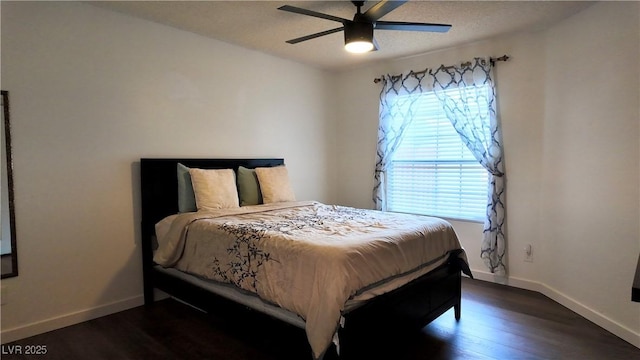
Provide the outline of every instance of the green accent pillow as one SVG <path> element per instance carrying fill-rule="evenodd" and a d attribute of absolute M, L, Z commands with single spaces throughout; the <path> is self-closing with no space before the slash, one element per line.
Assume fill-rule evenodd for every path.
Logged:
<path fill-rule="evenodd" d="M 195 196 L 190 174 L 189 173 L 189 168 L 178 162 L 177 167 L 178 189 L 178 209 L 180 213 L 187 212 L 194 212 L 197 210 Z"/>
<path fill-rule="evenodd" d="M 254 169 L 250 169 L 240 166 L 237 172 L 237 185 L 239 194 L 240 206 L 255 205 L 263 204 L 262 196 L 258 180 Z"/>

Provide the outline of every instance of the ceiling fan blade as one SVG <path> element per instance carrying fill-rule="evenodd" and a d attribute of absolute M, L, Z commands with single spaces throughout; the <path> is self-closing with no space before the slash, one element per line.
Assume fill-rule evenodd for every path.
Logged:
<path fill-rule="evenodd" d="M 334 16 L 305 9 L 287 5 L 285 5 L 278 8 L 280 10 L 291 12 L 299 14 L 306 15 L 333 21 L 344 23 L 350 20 Z"/>
<path fill-rule="evenodd" d="M 438 32 L 443 33 L 448 31 L 453 26 L 446 24 L 417 23 L 411 22 L 396 22 L 378 21 L 375 25 L 375 30 L 390 30 L 411 31 Z"/>
<path fill-rule="evenodd" d="M 374 22 L 381 18 L 385 15 L 407 2 L 407 0 L 401 1 L 394 1 L 384 0 L 377 3 L 367 10 L 363 15 L 367 21 Z"/>
<path fill-rule="evenodd" d="M 337 28 L 321 32 L 301 37 L 286 41 L 287 43 L 291 44 L 295 44 L 304 41 L 316 38 L 334 33 L 344 30 L 344 27 L 340 27 L 338 28 Z"/>

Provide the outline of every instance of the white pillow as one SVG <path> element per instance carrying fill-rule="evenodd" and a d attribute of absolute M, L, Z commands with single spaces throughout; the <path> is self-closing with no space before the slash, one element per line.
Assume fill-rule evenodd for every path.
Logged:
<path fill-rule="evenodd" d="M 197 208 L 199 210 L 223 209 L 230 208 L 235 208 L 239 207 L 239 203 L 234 171 L 231 169 L 219 169 L 211 170 L 191 168 L 189 172 L 194 190 Z"/>
<path fill-rule="evenodd" d="M 266 204 L 280 202 L 295 201 L 296 199 L 290 183 L 286 166 L 279 166 L 275 167 L 269 167 L 257 168 L 255 169 L 263 199 L 263 203 Z"/>

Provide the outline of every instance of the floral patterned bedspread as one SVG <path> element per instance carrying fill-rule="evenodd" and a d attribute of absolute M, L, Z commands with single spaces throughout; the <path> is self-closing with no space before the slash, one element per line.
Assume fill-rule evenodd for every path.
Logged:
<path fill-rule="evenodd" d="M 336 331 L 346 302 L 361 290 L 389 279 L 413 272 L 430 265 L 434 267 L 445 261 L 449 252 L 462 248 L 452 227 L 447 221 L 431 217 L 383 212 L 322 204 L 317 202 L 291 202 L 213 211 L 181 214 L 174 217 L 167 231 L 158 232 L 159 247 L 154 256 L 155 263 L 210 279 L 233 284 L 304 318 L 307 336 L 315 357 L 319 358 L 329 346 Z M 462 250 L 459 255 L 466 263 L 466 255 Z"/>

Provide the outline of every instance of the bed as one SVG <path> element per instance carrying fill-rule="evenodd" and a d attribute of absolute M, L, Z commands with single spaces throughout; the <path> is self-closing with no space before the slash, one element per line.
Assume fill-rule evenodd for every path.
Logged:
<path fill-rule="evenodd" d="M 460 320 L 461 302 L 461 271 L 471 276 L 464 252 L 448 222 L 430 217 L 427 228 L 435 230 L 423 234 L 423 217 L 399 216 L 394 222 L 410 227 L 409 232 L 442 239 L 443 245 L 434 245 L 440 255 L 413 259 L 416 249 L 398 250 L 399 246 L 390 241 L 377 242 L 374 247 L 356 236 L 358 232 L 365 233 L 378 231 L 372 224 L 377 224 L 389 231 L 382 219 L 388 215 L 374 211 L 298 201 L 241 207 L 229 213 L 203 212 L 179 214 L 178 183 L 177 169 L 179 165 L 194 169 L 233 169 L 282 168 L 284 159 L 214 159 L 142 158 L 141 163 L 142 248 L 145 305 L 154 303 L 154 288 L 207 312 L 215 312 L 231 303 L 264 313 L 305 330 L 311 347 L 310 357 L 321 358 L 333 343 L 342 358 L 357 358 L 364 334 L 388 334 L 419 329 L 453 307 L 456 320 Z M 200 254 L 193 249 L 206 249 L 210 228 L 218 229 L 215 242 L 229 241 L 228 249 L 238 249 L 238 239 L 259 224 L 261 235 L 267 220 L 277 222 L 276 237 L 260 239 L 260 250 L 253 247 L 252 268 L 231 279 L 237 271 L 222 272 L 217 258 L 207 266 L 199 266 L 187 254 Z M 340 235 L 340 247 L 312 244 L 278 253 L 285 243 L 305 244 L 301 239 L 316 231 L 327 239 Z M 385 251 L 400 259 L 396 265 L 391 261 L 368 258 L 363 253 Z M 268 272 L 284 274 L 297 274 L 286 278 L 299 278 L 306 272 L 312 274 L 309 278 L 293 279 L 292 285 L 279 278 L 269 279 L 262 273 Z M 406 265 L 412 270 L 398 269 L 396 274 L 382 274 L 379 268 L 394 268 L 404 266 L 403 261 L 416 263 L 420 266 Z M 299 225 L 300 219 L 313 219 L 313 226 Z M 343 244 L 351 241 L 360 251 L 354 252 Z M 303 271 L 304 264 L 313 263 L 313 269 Z M 346 258 L 343 270 L 342 263 L 334 262 L 335 258 Z M 313 260 L 323 258 L 321 252 L 331 263 Z M 234 259 L 224 259 L 221 263 L 232 264 Z M 174 249 L 166 250 L 169 243 L 176 245 Z M 384 238 L 391 238 L 390 233 L 384 232 Z M 362 229 L 356 227 L 359 223 L 366 224 Z M 301 264 L 292 264 L 297 257 Z M 341 256 L 348 253 L 356 256 Z"/>

